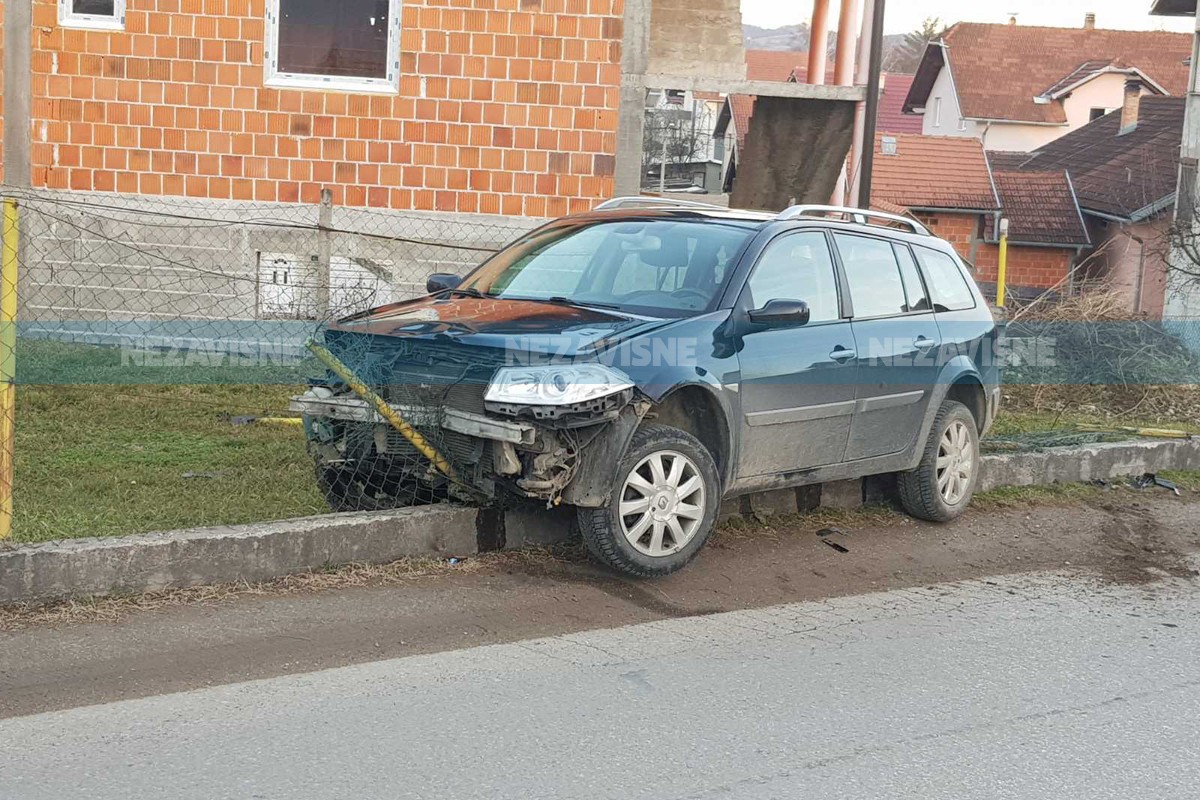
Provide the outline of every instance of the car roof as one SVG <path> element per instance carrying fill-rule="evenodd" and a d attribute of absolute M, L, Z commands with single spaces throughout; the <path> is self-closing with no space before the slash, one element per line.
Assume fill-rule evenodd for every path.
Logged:
<path fill-rule="evenodd" d="M 842 207 L 809 205 L 797 205 L 778 213 L 729 208 L 692 201 L 679 201 L 658 197 L 621 198 L 603 203 L 593 211 L 571 216 L 566 219 L 625 220 L 653 221 L 658 220 L 686 220 L 691 221 L 738 222 L 761 228 L 774 224 L 793 226 L 801 223 L 817 225 L 876 235 L 883 235 L 911 242 L 930 244 L 936 242 L 949 245 L 937 237 L 917 220 L 887 213 Z M 875 224 L 870 220 L 880 220 L 887 224 Z"/>

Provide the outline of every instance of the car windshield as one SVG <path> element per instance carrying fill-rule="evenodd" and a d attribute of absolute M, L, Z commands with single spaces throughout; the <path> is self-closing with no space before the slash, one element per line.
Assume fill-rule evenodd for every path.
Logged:
<path fill-rule="evenodd" d="M 461 289 L 492 297 L 569 303 L 621 310 L 633 314 L 680 318 L 713 308 L 738 253 L 757 228 L 754 224 L 735 221 L 660 220 L 572 221 L 557 223 L 535 231 L 488 261 L 465 280 Z"/>

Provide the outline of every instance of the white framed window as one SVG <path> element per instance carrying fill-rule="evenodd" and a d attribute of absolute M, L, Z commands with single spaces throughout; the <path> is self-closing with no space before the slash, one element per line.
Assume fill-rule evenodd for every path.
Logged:
<path fill-rule="evenodd" d="M 397 93 L 399 85 L 399 53 L 401 0 L 268 0 L 266 7 L 265 69 L 267 86 L 324 89 L 358 92 Z"/>
<path fill-rule="evenodd" d="M 58 6 L 60 27 L 113 30 L 124 30 L 125 24 L 126 0 L 59 0 Z"/>
<path fill-rule="evenodd" d="M 933 126 L 936 127 L 941 127 L 942 115 L 942 97 L 937 97 L 934 101 Z"/>

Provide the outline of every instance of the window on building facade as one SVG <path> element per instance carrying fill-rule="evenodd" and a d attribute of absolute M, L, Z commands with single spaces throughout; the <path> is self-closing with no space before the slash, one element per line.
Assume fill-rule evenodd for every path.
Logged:
<path fill-rule="evenodd" d="M 59 0 L 59 24 L 64 27 L 121 30 L 125 28 L 125 0 Z"/>
<path fill-rule="evenodd" d="M 399 26 L 400 0 L 267 0 L 266 76 L 268 85 L 355 91 L 397 92 L 399 76 Z"/>
<path fill-rule="evenodd" d="M 1092 108 L 1090 112 L 1090 121 L 1093 122 L 1107 115 L 1109 109 L 1103 108 Z"/>
<path fill-rule="evenodd" d="M 942 109 L 942 97 L 938 97 L 934 100 L 933 123 L 932 123 L 934 127 L 941 127 Z"/>

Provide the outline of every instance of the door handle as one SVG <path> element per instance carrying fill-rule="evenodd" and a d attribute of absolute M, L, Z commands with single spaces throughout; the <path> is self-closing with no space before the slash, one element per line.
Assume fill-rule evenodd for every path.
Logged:
<path fill-rule="evenodd" d="M 915 347 L 920 350 L 927 350 L 939 345 L 936 341 L 920 335 L 914 342 Z"/>
<path fill-rule="evenodd" d="M 842 347 L 838 347 L 830 354 L 829 358 L 834 361 L 841 362 L 845 362 L 857 357 L 856 351 L 847 349 Z"/>

